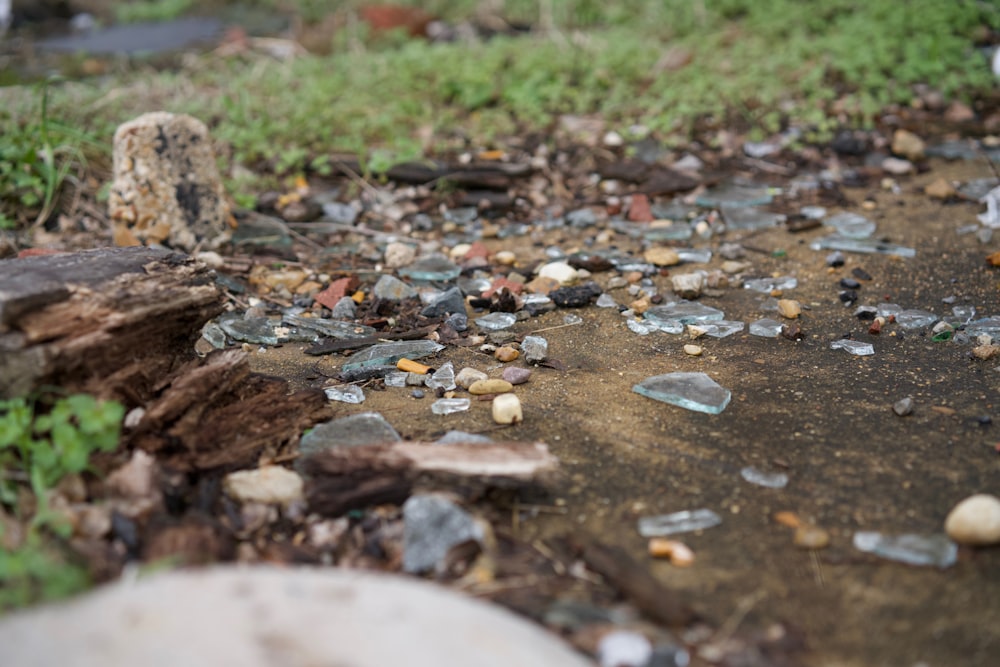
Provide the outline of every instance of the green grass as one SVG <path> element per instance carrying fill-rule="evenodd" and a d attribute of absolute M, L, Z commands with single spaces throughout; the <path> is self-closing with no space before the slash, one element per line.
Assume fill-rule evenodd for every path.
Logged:
<path fill-rule="evenodd" d="M 87 395 L 73 395 L 58 399 L 46 407 L 41 400 L 22 398 L 0 401 L 0 509 L 9 509 L 27 528 L 22 542 L 10 548 L 0 547 L 0 611 L 26 605 L 38 601 L 63 597 L 84 589 L 89 581 L 86 572 L 63 552 L 61 540 L 69 537 L 72 529 L 63 516 L 49 507 L 49 494 L 66 475 L 81 473 L 88 469 L 92 455 L 100 451 L 112 451 L 117 447 L 124 410 L 119 403 L 97 400 Z M 29 491 L 35 506 L 30 516 L 24 508 L 25 491 Z M 0 521 L 0 545 L 4 544 L 3 525 Z"/>
<path fill-rule="evenodd" d="M 793 121 L 812 128 L 821 140 L 835 123 L 829 113 L 834 100 L 849 111 L 848 123 L 865 126 L 888 104 L 910 102 L 914 84 L 925 82 L 950 97 L 967 99 L 990 90 L 994 84 L 986 59 L 973 48 L 973 35 L 986 26 L 1000 30 L 1000 7 L 971 1 L 829 0 L 821 4 L 782 0 L 650 1 L 552 0 L 553 33 L 467 45 L 433 45 L 418 41 L 357 52 L 349 35 L 339 35 L 340 47 L 329 57 L 305 57 L 288 64 L 261 59 L 205 60 L 183 72 L 134 72 L 109 80 L 66 84 L 52 91 L 51 113 L 64 124 L 101 139 L 107 152 L 115 125 L 153 108 L 192 113 L 206 121 L 224 147 L 223 171 L 239 164 L 267 175 L 297 171 L 332 151 L 349 151 L 382 163 L 423 153 L 498 143 L 516 133 L 550 129 L 560 114 L 600 114 L 619 129 L 640 122 L 668 142 L 686 140 L 695 128 L 730 125 L 763 136 Z M 37 124 L 37 93 L 29 89 L 0 89 L 0 132 L 14 145 Z M 504 4 L 510 16 L 538 23 L 538 0 L 510 0 Z M 479 5 L 473 0 L 444 0 L 421 4 L 452 18 Z M 688 50 L 691 64 L 672 72 L 656 66 L 668 47 Z M 0 197 L 24 190 L 0 183 Z M 253 181 L 234 194 L 246 200 Z M 429 128 L 430 147 L 418 140 Z"/>

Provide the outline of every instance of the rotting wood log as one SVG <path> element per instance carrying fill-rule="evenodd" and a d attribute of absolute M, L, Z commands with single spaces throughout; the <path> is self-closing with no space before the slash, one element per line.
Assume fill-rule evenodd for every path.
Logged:
<path fill-rule="evenodd" d="M 130 408 L 143 408 L 137 424 L 125 433 L 125 443 L 156 454 L 164 465 L 180 471 L 252 466 L 264 453 L 281 454 L 308 426 L 332 416 L 323 391 L 308 390 L 289 395 L 286 380 L 251 373 L 247 355 L 238 348 L 217 352 L 199 360 L 193 349 L 203 324 L 223 310 L 223 299 L 209 267 L 179 252 L 131 246 L 0 261 L 0 397 L 21 395 L 49 385 L 122 401 Z"/>
<path fill-rule="evenodd" d="M 601 575 L 610 586 L 618 591 L 648 617 L 669 627 L 684 628 L 699 619 L 699 615 L 683 600 L 683 595 L 665 586 L 644 567 L 629 555 L 626 550 L 618 546 L 608 545 L 595 541 L 587 541 L 582 546 L 582 558 L 588 568 Z"/>
<path fill-rule="evenodd" d="M 502 442 L 491 444 L 397 442 L 345 448 L 331 448 L 312 455 L 304 462 L 304 468 L 310 479 L 307 485 L 307 497 L 311 510 L 330 516 L 380 503 L 401 503 L 418 487 L 441 485 L 452 491 L 473 495 L 487 487 L 520 488 L 544 484 L 558 471 L 558 460 L 543 443 Z"/>
<path fill-rule="evenodd" d="M 181 471 L 247 467 L 256 464 L 262 454 L 281 455 L 286 447 L 296 442 L 303 429 L 332 416 L 324 393 L 319 390 L 303 390 L 288 396 L 286 380 L 251 373 L 247 354 L 241 350 L 231 349 L 214 353 L 201 363 L 193 362 L 182 368 L 146 407 L 143 416 L 127 436 L 129 443 L 155 455 L 168 467 Z"/>
<path fill-rule="evenodd" d="M 130 246 L 0 261 L 0 397 L 23 395 L 45 385 L 57 385 L 71 391 L 83 391 L 136 404 L 141 403 L 154 384 L 193 355 L 193 347 L 203 324 L 223 310 L 223 302 L 210 268 L 184 254 L 161 249 Z"/>

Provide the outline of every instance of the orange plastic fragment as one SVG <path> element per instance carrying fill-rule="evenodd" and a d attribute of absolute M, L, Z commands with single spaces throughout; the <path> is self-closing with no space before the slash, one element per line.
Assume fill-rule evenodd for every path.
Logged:
<path fill-rule="evenodd" d="M 427 366 L 406 358 L 398 360 L 396 366 L 400 371 L 422 374 L 426 374 L 431 371 L 431 368 Z"/>

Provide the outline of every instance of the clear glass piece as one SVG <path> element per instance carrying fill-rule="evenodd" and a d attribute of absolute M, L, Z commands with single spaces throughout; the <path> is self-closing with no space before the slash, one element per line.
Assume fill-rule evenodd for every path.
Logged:
<path fill-rule="evenodd" d="M 944 534 L 928 535 L 909 534 L 887 535 L 878 532 L 861 531 L 854 533 L 853 542 L 856 549 L 879 556 L 883 558 L 916 566 L 931 566 L 943 569 L 950 567 L 957 561 L 957 545 Z"/>
<path fill-rule="evenodd" d="M 712 380 L 707 374 L 698 372 L 676 372 L 650 377 L 633 386 L 633 391 L 646 397 L 690 410 L 710 414 L 720 414 L 731 400 L 731 392 Z"/>
<path fill-rule="evenodd" d="M 706 529 L 716 526 L 722 523 L 721 517 L 711 509 L 702 509 L 681 511 L 669 514 L 646 517 L 641 517 L 638 521 L 638 531 L 641 536 L 648 538 Z"/>
<path fill-rule="evenodd" d="M 443 398 L 436 401 L 431 405 L 431 409 L 434 414 L 441 415 L 445 415 L 459 412 L 468 411 L 471 405 L 471 400 L 467 398 Z"/>
<path fill-rule="evenodd" d="M 414 359 L 422 358 L 436 353 L 444 348 L 444 346 L 429 340 L 417 340 L 415 341 L 399 341 L 379 343 L 356 353 L 350 357 L 342 367 L 344 371 L 370 366 L 389 365 L 394 364 L 403 358 Z"/>
<path fill-rule="evenodd" d="M 749 483 L 768 488 L 784 488 L 788 482 L 788 475 L 784 473 L 778 472 L 768 473 L 751 466 L 742 468 L 740 472 L 741 477 Z"/>
<path fill-rule="evenodd" d="M 831 343 L 831 349 L 841 349 L 845 350 L 851 354 L 857 356 L 869 356 L 875 353 L 873 345 L 869 343 L 845 339 L 839 339 Z"/>

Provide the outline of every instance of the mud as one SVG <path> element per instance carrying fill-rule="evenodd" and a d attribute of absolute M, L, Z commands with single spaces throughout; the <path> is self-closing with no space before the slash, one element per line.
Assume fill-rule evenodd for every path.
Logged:
<path fill-rule="evenodd" d="M 524 407 L 524 423 L 511 428 L 493 425 L 488 403 L 474 401 L 470 412 L 442 417 L 430 413 L 431 398 L 413 399 L 408 389 L 367 390 L 363 405 L 333 404 L 339 417 L 368 410 L 381 412 L 406 439 L 428 440 L 455 428 L 506 439 L 548 442 L 566 471 L 548 502 L 565 505 L 566 513 L 522 517 L 516 528 L 527 538 L 582 529 L 628 549 L 665 583 L 690 594 L 699 609 L 718 626 L 763 629 L 778 621 L 803 633 L 809 648 L 804 665 L 992 665 L 1000 646 L 1000 549 L 960 550 L 959 563 L 947 571 L 910 567 L 861 554 L 850 545 L 854 531 L 935 533 L 953 504 L 974 492 L 1000 490 L 996 426 L 981 423 L 997 413 L 998 362 L 970 360 L 969 348 L 891 325 L 876 337 L 838 299 L 838 281 L 860 266 L 874 278 L 860 289 L 859 305 L 887 301 L 948 315 L 945 296 L 976 306 L 981 316 L 1000 313 L 997 270 L 985 266 L 984 257 L 995 248 L 954 230 L 974 222 L 978 207 L 967 203 L 947 205 L 925 197 L 921 187 L 938 177 L 962 180 L 990 175 L 985 163 L 935 163 L 931 173 L 901 180 L 901 195 L 872 188 L 845 191 L 856 204 L 870 196 L 878 206 L 865 214 L 878 222 L 879 235 L 918 249 L 914 259 L 848 254 L 845 267 L 831 270 L 807 244 L 827 230 L 792 234 L 776 228 L 745 241 L 761 251 L 749 255 L 754 275 L 795 275 L 800 286 L 786 295 L 803 303 L 803 341 L 751 337 L 747 332 L 723 339 L 700 339 L 705 354 L 691 358 L 681 350 L 687 336 L 632 334 L 614 309 L 559 310 L 515 325 L 518 335 L 544 329 L 551 356 L 567 364 L 567 371 L 540 368 L 516 391 Z M 635 526 L 637 516 L 708 507 L 723 515 L 722 526 L 681 537 L 697 553 L 694 566 L 683 570 L 648 558 Z M 706 415 L 655 402 L 630 391 L 644 377 L 673 371 L 704 371 L 733 392 L 732 402 L 721 415 Z M 307 356 L 296 345 L 253 353 L 254 369 L 288 378 L 296 388 L 328 384 L 343 358 Z M 773 521 L 775 511 L 789 510 L 831 532 L 832 546 L 817 553 L 794 547 L 791 530 Z M 702 301 L 745 323 L 763 316 L 751 291 L 729 288 L 719 298 L 702 297 Z M 500 363 L 475 349 L 449 347 L 435 359 L 499 374 Z M 738 473 L 746 465 L 788 472 L 790 483 L 780 491 L 749 485 Z M 875 345 L 876 355 L 857 358 L 828 345 L 848 333 Z M 526 238 L 488 241 L 491 250 L 512 249 L 523 261 L 542 255 Z M 907 395 L 916 399 L 915 414 L 901 418 L 892 413 L 892 403 Z M 560 245 L 566 250 L 583 242 L 564 231 Z M 561 326 L 568 311 L 582 316 L 580 325 Z M 669 292 L 669 277 L 656 279 L 661 292 Z M 611 273 L 594 275 L 602 285 Z M 610 293 L 627 304 L 621 290 Z"/>

